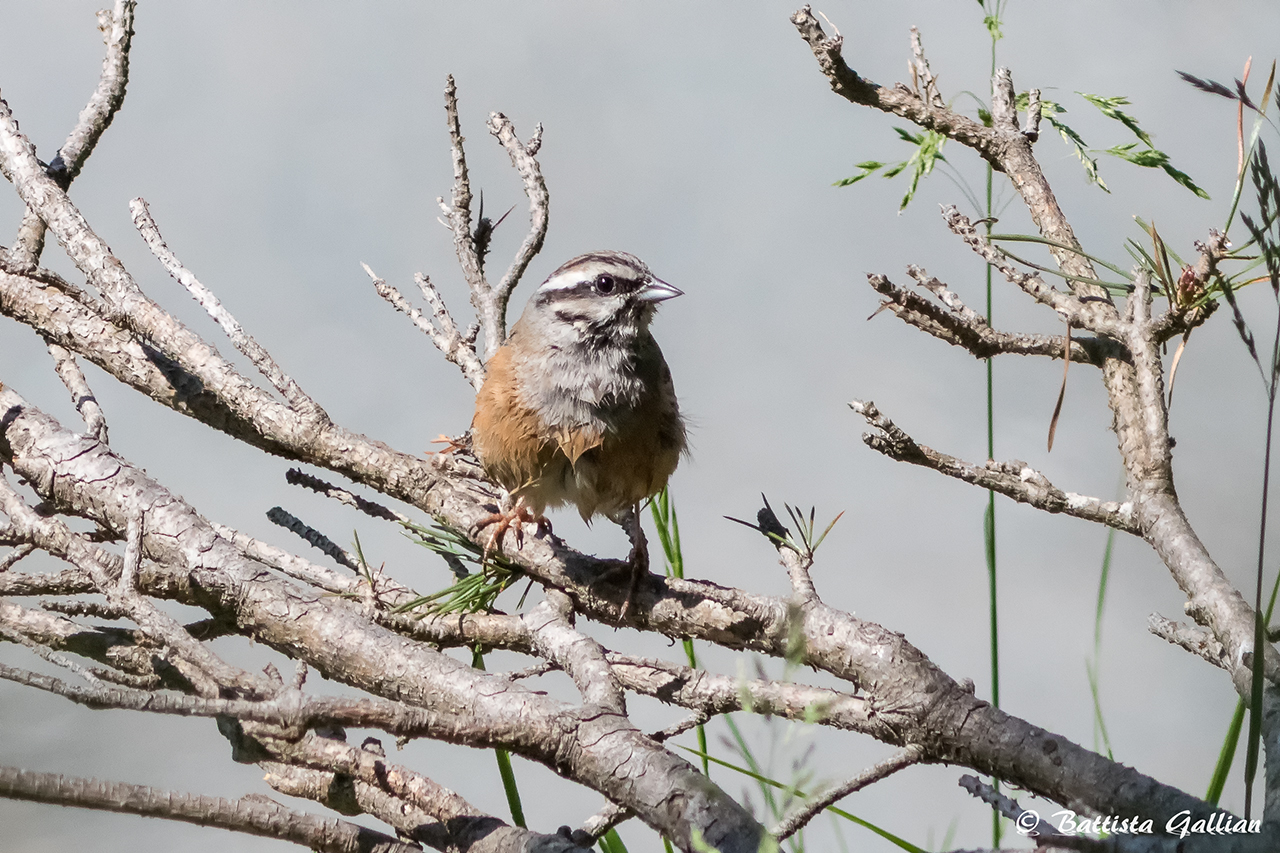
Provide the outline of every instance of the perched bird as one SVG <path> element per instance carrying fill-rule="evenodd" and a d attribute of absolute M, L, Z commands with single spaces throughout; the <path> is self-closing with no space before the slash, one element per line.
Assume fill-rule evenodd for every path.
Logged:
<path fill-rule="evenodd" d="M 532 521 L 546 527 L 545 509 L 572 502 L 586 521 L 600 513 L 620 523 L 627 512 L 665 486 L 686 447 L 686 430 L 679 409 L 670 371 L 649 327 L 658 304 L 683 292 L 656 278 L 636 256 L 616 251 L 598 251 L 577 256 L 554 271 L 535 292 L 503 345 L 486 364 L 487 376 L 477 396 L 472 428 L 473 447 L 488 475 L 512 494 L 515 504 L 481 521 L 479 527 L 495 525 L 489 541 L 492 548 L 508 528 Z M 632 542 L 640 535 L 637 520 Z"/>

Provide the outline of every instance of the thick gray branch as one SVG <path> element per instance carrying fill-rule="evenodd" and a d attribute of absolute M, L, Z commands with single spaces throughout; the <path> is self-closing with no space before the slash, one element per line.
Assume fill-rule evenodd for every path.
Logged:
<path fill-rule="evenodd" d="M 580 710 L 466 666 L 440 652 L 407 640 L 367 620 L 353 603 L 300 590 L 272 576 L 219 536 L 190 506 L 101 445 L 68 432 L 6 388 L 0 391 L 0 408 L 5 426 L 0 452 L 49 502 L 118 530 L 140 508 L 149 520 L 143 538 L 144 557 L 190 581 L 192 600 L 215 615 L 231 613 L 242 632 L 355 687 L 417 706 L 429 715 L 431 737 L 484 748 L 500 746 L 539 761 L 632 809 L 644 820 L 688 849 L 694 827 L 723 851 L 755 851 L 763 830 L 744 810 L 686 762 L 652 742 L 620 716 Z"/>

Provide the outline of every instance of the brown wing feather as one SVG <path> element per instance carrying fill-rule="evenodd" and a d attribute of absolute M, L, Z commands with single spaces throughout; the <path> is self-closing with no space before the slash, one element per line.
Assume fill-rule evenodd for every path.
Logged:
<path fill-rule="evenodd" d="M 510 347 L 502 347 L 486 365 L 486 378 L 477 397 L 476 412 L 472 422 L 473 444 L 477 454 L 489 474 L 509 491 L 515 492 L 538 478 L 555 451 L 555 446 L 544 436 L 540 420 L 535 413 L 519 403 Z"/>
<path fill-rule="evenodd" d="M 571 464 L 575 464 L 584 453 L 603 444 L 604 439 L 601 433 L 587 429 L 574 430 L 557 430 L 554 436 L 560 450 L 568 459 Z"/>

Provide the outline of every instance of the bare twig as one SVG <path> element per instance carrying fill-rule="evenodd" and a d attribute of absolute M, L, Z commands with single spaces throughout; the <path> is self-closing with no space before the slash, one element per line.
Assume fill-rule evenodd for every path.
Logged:
<path fill-rule="evenodd" d="M 287 511 L 277 506 L 267 512 L 267 519 L 302 538 L 309 544 L 328 556 L 336 562 L 358 573 L 360 572 L 359 561 L 355 556 L 339 546 L 322 533 L 309 526 Z"/>
<path fill-rule="evenodd" d="M 864 788 L 920 761 L 923 757 L 923 748 L 916 746 L 910 746 L 896 752 L 893 756 L 867 769 L 843 783 L 811 799 L 771 830 L 771 834 L 780 841 L 793 835 L 824 810 L 846 796 Z"/>
<path fill-rule="evenodd" d="M 15 546 L 14 550 L 0 559 L 0 573 L 6 572 L 10 569 L 18 562 L 35 551 L 35 546 L 29 543 L 20 543 Z"/>
<path fill-rule="evenodd" d="M 1119 503 L 1063 491 L 1047 480 L 1044 475 L 1018 460 L 1000 463 L 991 461 L 979 466 L 939 452 L 918 443 L 877 409 L 874 403 L 854 400 L 848 405 L 878 431 L 863 434 L 863 440 L 868 446 L 894 459 L 933 469 L 947 475 L 1003 494 L 1015 500 L 1052 513 L 1061 513 L 1100 523 L 1137 535 L 1141 535 L 1132 501 Z"/>
<path fill-rule="evenodd" d="M 842 55 L 843 38 L 839 33 L 828 38 L 807 4 L 791 16 L 791 20 L 804 40 L 808 43 L 823 74 L 827 77 L 834 92 L 852 102 L 869 106 L 904 117 L 922 127 L 936 131 L 973 147 L 989 160 L 996 162 L 996 134 L 980 123 L 949 109 L 941 109 L 928 103 L 919 95 L 906 86 L 888 87 L 879 85 L 861 76 L 847 65 Z"/>
<path fill-rule="evenodd" d="M 294 811 L 261 797 L 247 797 L 236 800 L 187 794 L 120 782 L 108 782 L 0 766 L 0 795 L 10 798 L 147 816 L 216 827 L 252 835 L 290 841 L 310 849 L 335 853 L 351 853 L 356 850 L 372 853 L 418 853 L 419 848 L 378 832 L 341 820 Z"/>
<path fill-rule="evenodd" d="M 659 742 L 663 742 L 704 724 L 712 718 L 705 710 L 699 710 L 674 724 L 650 735 L 651 739 Z"/>
<path fill-rule="evenodd" d="M 914 292 L 899 287 L 881 274 L 868 274 L 869 284 L 885 298 L 881 305 L 903 321 L 947 343 L 961 347 L 976 357 L 984 359 L 1000 354 L 1033 355 L 1061 358 L 1065 344 L 1064 337 L 1027 333 L 1008 333 L 992 329 L 983 317 L 970 309 L 945 284 L 916 267 L 908 267 L 909 271 L 920 285 L 932 291 L 946 307 L 940 306 Z M 1107 355 L 1124 351 L 1117 343 L 1105 338 L 1072 339 L 1071 356 L 1072 361 L 1100 366 Z"/>
<path fill-rule="evenodd" d="M 290 484 L 304 487 L 358 510 L 374 518 L 406 524 L 411 520 L 401 513 L 394 511 L 375 502 L 361 497 L 348 490 L 331 484 L 296 468 L 290 468 L 286 473 L 286 481 Z"/>
<path fill-rule="evenodd" d="M 128 81 L 129 57 L 133 28 L 135 0 L 116 0 L 113 10 L 98 11 L 98 24 L 107 47 L 97 87 L 79 116 L 77 122 L 50 165 L 49 170 L 65 189 L 76 177 L 123 102 Z M 15 244 L 10 248 L 8 260 L 17 269 L 25 271 L 34 269 L 42 253 L 47 226 L 42 218 L 30 209 L 26 209 Z"/>
<path fill-rule="evenodd" d="M 104 414 L 84 375 L 71 352 L 53 341 L 46 338 L 47 348 L 55 363 L 55 371 L 71 395 L 72 401 L 85 423 L 88 436 L 107 444 L 108 429 Z"/>
<path fill-rule="evenodd" d="M 252 362 L 259 371 L 299 415 L 314 423 L 328 423 L 328 416 L 274 360 L 222 305 L 219 299 L 195 277 L 191 271 L 184 267 L 164 241 L 144 199 L 136 197 L 130 204 L 134 224 L 153 254 L 176 281 L 184 287 L 219 325 L 235 347 Z"/>
<path fill-rule="evenodd" d="M 1029 141 L 1033 142 L 1038 141 L 1042 112 L 1041 89 L 1033 88 L 1029 93 L 1028 106 L 1022 132 Z"/>
<path fill-rule="evenodd" d="M 911 26 L 910 30 L 913 58 L 911 64 L 911 69 L 915 93 L 919 96 L 924 104 L 929 107 L 945 107 L 945 103 L 937 87 L 936 78 L 931 71 L 928 61 L 925 56 L 919 31 L 917 27 Z"/>
<path fill-rule="evenodd" d="M 757 714 L 774 715 L 793 720 L 819 721 L 825 725 L 866 733 L 878 738 L 892 738 L 892 726 L 877 714 L 868 698 L 834 690 L 789 682 L 741 679 L 652 658 L 640 658 L 609 652 L 606 657 L 623 687 L 627 690 L 655 697 L 666 703 L 692 709 L 709 716 L 748 709 Z M 671 728 L 676 729 L 697 718 L 692 715 Z"/>
<path fill-rule="evenodd" d="M 584 835 L 583 842 L 589 839 L 588 843 L 596 841 L 611 829 L 634 816 L 633 812 L 626 808 L 613 803 L 608 803 L 595 814 L 588 818 L 577 832 Z"/>
<path fill-rule="evenodd" d="M 356 594 L 360 580 L 341 575 L 326 567 L 315 564 L 275 546 L 270 545 L 224 525 L 214 523 L 213 526 L 219 536 L 231 543 L 248 557 L 280 571 L 289 576 L 328 592 Z"/>
<path fill-rule="evenodd" d="M 93 685 L 98 686 L 103 684 L 99 673 L 63 655 L 49 649 L 8 624 L 7 616 L 10 611 L 17 608 L 0 601 L 0 637 L 27 647 L 44 660 L 75 673 Z"/>
<path fill-rule="evenodd" d="M 485 297 L 492 292 L 484 276 L 482 263 L 471 229 L 471 204 L 472 196 L 458 112 L 456 84 L 451 74 L 446 80 L 445 99 L 447 123 L 450 136 L 454 176 L 451 205 L 446 205 L 442 198 L 438 200 L 448 219 L 454 238 L 455 251 L 471 295 L 471 300 L 479 318 L 484 325 L 487 338 L 494 330 L 488 324 L 492 318 L 487 316 L 488 311 Z"/>
<path fill-rule="evenodd" d="M 1000 793 L 992 786 L 969 774 L 960 776 L 959 785 L 975 797 L 993 807 L 999 814 L 1013 821 L 1018 825 L 1020 833 L 1035 838 L 1059 836 L 1061 834 L 1049 823 L 1038 818 L 1034 812 L 1028 812 L 1020 807 L 1017 801 Z M 1023 814 L 1030 816 L 1024 820 Z"/>
<path fill-rule="evenodd" d="M 529 678 L 539 677 L 553 671 L 557 671 L 558 667 L 549 662 L 543 661 L 536 664 L 517 670 L 510 671 L 505 673 L 506 677 L 513 682 Z"/>
<path fill-rule="evenodd" d="M 1088 301 L 1070 293 L 1059 291 L 1047 285 L 1039 275 L 1024 273 L 1016 267 L 1003 251 L 989 242 L 955 206 L 945 206 L 942 212 L 948 227 L 985 260 L 1003 274 L 1007 280 L 1016 285 L 1033 298 L 1055 310 L 1074 327 L 1084 329 L 1121 341 L 1123 332 L 1116 321 L 1116 312 L 1109 299 L 1098 300 L 1088 295 Z M 1096 284 L 1090 286 L 1102 290 Z"/>
<path fill-rule="evenodd" d="M 511 264 L 497 286 L 495 295 L 500 324 L 498 341 L 486 338 L 486 358 L 491 357 L 505 337 L 505 315 L 510 297 L 532 259 L 541 249 L 548 229 L 549 195 L 536 155 L 542 142 L 542 127 L 540 123 L 527 145 L 520 143 L 510 120 L 501 113 L 495 112 L 490 115 L 488 128 L 507 152 L 513 165 L 521 176 L 530 205 L 530 229 Z"/>
<path fill-rule="evenodd" d="M 116 620 L 127 618 L 127 613 L 120 607 L 103 602 L 79 599 L 69 601 L 47 600 L 41 600 L 40 607 L 45 611 L 58 613 L 68 616 L 86 616 L 103 619 Z"/>
<path fill-rule="evenodd" d="M 455 324 L 435 286 L 422 274 L 415 275 L 415 280 L 432 309 L 434 323 L 419 310 L 410 304 L 400 292 L 375 274 L 367 264 L 361 264 L 370 277 L 377 293 L 399 311 L 407 315 L 417 328 L 429 336 L 437 348 L 445 355 L 446 359 L 458 365 L 472 386 L 478 390 L 484 379 L 485 371 L 476 351 L 475 342 L 479 326 L 473 326 L 465 334 L 459 333 Z"/>
<path fill-rule="evenodd" d="M 442 296 L 434 284 L 423 274 L 415 273 L 414 279 L 421 293 L 431 308 L 435 322 L 444 334 L 448 348 L 442 350 L 449 359 L 459 364 L 468 380 L 477 390 L 483 382 L 485 375 L 484 367 L 477 354 L 476 342 L 480 328 L 479 323 L 473 323 L 464 333 L 460 333 L 445 305 Z M 439 347 L 439 342 L 433 334 L 433 338 Z"/>
<path fill-rule="evenodd" d="M 459 263 L 469 287 L 471 301 L 485 335 L 485 359 L 490 359 L 506 339 L 506 312 L 510 297 L 531 260 L 542 247 L 547 228 L 549 196 L 536 155 L 541 146 L 542 130 L 540 124 L 527 145 L 520 142 L 509 119 L 497 111 L 490 114 L 488 127 L 506 151 L 521 178 L 530 201 L 530 229 L 503 278 L 495 288 L 485 278 L 482 250 L 471 228 L 471 190 L 458 114 L 456 85 L 451 75 L 447 81 L 445 93 L 447 118 L 453 155 L 454 183 L 451 206 L 442 199 L 438 200 L 448 218 Z M 446 355 L 454 348 L 447 328 L 442 325 L 438 341 L 435 332 L 429 332 Z M 433 297 L 424 292 L 433 309 L 444 306 L 437 294 Z M 477 386 L 474 371 L 467 376 Z"/>
<path fill-rule="evenodd" d="M 1227 671 L 1232 670 L 1232 664 L 1225 649 L 1210 631 L 1171 620 L 1159 614 L 1153 613 L 1148 618 L 1148 629 L 1152 634 L 1184 649 Z"/>
<path fill-rule="evenodd" d="M 125 597 L 134 594 L 142 558 L 142 550 L 141 546 L 143 529 L 143 515 L 140 511 L 130 515 L 128 524 L 126 548 L 124 553 L 122 570 L 115 584 L 116 596 Z"/>
<path fill-rule="evenodd" d="M 991 108 L 993 127 L 998 130 L 1006 132 L 1018 132 L 1016 101 L 1010 70 L 1004 67 L 996 69 L 995 75 L 992 79 L 992 101 Z"/>

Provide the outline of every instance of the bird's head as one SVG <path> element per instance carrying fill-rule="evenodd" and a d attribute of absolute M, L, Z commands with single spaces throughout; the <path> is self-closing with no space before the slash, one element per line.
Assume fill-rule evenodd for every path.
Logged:
<path fill-rule="evenodd" d="M 635 338 L 646 330 L 659 302 L 682 295 L 682 291 L 655 277 L 640 259 L 631 254 L 615 251 L 595 251 L 575 257 L 555 270 L 532 296 L 523 321 L 536 325 L 550 340 L 571 338 L 579 342 L 602 342 L 624 343 Z"/>

